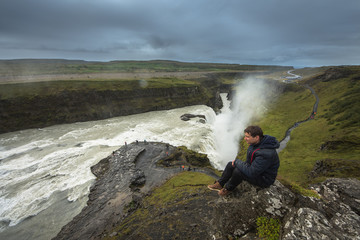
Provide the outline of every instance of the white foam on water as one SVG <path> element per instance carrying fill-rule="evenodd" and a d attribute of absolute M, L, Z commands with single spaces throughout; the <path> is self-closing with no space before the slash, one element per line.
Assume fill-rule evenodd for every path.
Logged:
<path fill-rule="evenodd" d="M 52 144 L 52 140 L 41 140 L 37 141 L 33 141 L 26 144 L 15 147 L 10 148 L 2 147 L 0 150 L 0 160 L 2 160 L 11 156 L 21 154 L 28 151 L 34 150 L 39 148 L 43 148 L 47 146 Z"/>
<path fill-rule="evenodd" d="M 244 135 L 243 131 L 254 119 L 258 118 L 264 114 L 266 110 L 266 106 L 270 97 L 274 97 L 273 89 L 261 79 L 247 78 L 237 84 L 235 95 L 232 100 L 231 106 L 229 109 L 229 104 L 222 94 L 223 102 L 225 103 L 221 114 L 217 115 L 215 119 L 213 132 L 215 140 L 215 156 L 214 166 L 218 168 L 223 169 L 229 161 L 234 161 L 239 150 L 239 144 L 240 138 Z"/>

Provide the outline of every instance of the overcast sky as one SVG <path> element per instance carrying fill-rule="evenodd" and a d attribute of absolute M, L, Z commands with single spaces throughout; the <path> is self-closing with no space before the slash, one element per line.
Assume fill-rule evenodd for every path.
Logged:
<path fill-rule="evenodd" d="M 360 0 L 177 0 L 0 0 L 0 59 L 37 58 L 55 58 L 105 61 L 116 60 L 141 60 L 164 59 L 191 62 L 216 62 L 246 64 L 289 65 L 296 67 L 334 65 L 360 65 Z"/>

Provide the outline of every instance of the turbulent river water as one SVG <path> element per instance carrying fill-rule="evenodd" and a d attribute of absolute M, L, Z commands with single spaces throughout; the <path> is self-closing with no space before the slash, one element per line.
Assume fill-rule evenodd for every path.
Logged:
<path fill-rule="evenodd" d="M 217 161 L 217 154 L 215 148 L 214 124 L 216 116 L 213 110 L 206 106 L 199 105 L 164 111 L 159 111 L 120 117 L 105 120 L 70 124 L 60 125 L 39 129 L 33 129 L 4 134 L 0 135 L 0 239 L 50 239 L 86 205 L 89 189 L 95 178 L 89 168 L 124 144 L 136 141 L 153 141 L 166 142 L 176 146 L 184 145 L 191 149 L 208 154 L 214 166 L 221 167 L 221 163 Z M 202 114 L 206 116 L 206 123 L 200 123 L 196 117 L 188 121 L 180 121 L 180 116 L 185 113 Z"/>

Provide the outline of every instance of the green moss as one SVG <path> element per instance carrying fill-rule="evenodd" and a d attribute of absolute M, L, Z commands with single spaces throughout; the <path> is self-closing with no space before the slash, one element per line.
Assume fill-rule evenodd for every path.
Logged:
<path fill-rule="evenodd" d="M 177 148 L 182 151 L 185 157 L 187 162 L 193 166 L 204 167 L 211 166 L 210 162 L 206 154 L 199 153 L 191 150 L 185 147 L 186 146 L 181 146 Z"/>
<path fill-rule="evenodd" d="M 264 217 L 258 217 L 256 222 L 257 226 L 257 234 L 261 239 L 274 240 L 278 240 L 280 237 L 280 221 L 277 219 L 270 218 Z"/>
<path fill-rule="evenodd" d="M 322 197 L 315 191 L 307 188 L 305 188 L 303 187 L 298 184 L 297 184 L 293 182 L 289 182 L 288 180 L 284 179 L 279 179 L 279 180 L 283 185 L 288 187 L 289 189 L 295 193 L 303 195 L 303 196 L 312 197 L 319 199 Z"/>
<path fill-rule="evenodd" d="M 163 205 L 170 204 L 177 200 L 182 198 L 181 196 L 185 194 L 190 194 L 194 192 L 198 191 L 199 188 L 202 188 L 214 180 L 213 178 L 201 173 L 193 172 L 189 171 L 185 171 L 172 178 L 168 181 L 162 186 L 154 191 L 149 198 L 146 199 L 145 202 L 150 205 L 155 205 L 159 207 Z"/>

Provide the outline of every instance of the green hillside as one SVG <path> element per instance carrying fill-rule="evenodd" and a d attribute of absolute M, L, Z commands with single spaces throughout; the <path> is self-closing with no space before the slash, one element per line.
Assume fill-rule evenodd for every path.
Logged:
<path fill-rule="evenodd" d="M 304 186 L 316 182 L 321 181 L 329 177 L 355 177 L 360 179 L 360 133 L 359 129 L 360 115 L 360 66 L 340 67 L 313 69 L 309 77 L 299 81 L 300 84 L 307 84 L 314 88 L 320 99 L 317 113 L 314 119 L 301 124 L 292 131 L 290 141 L 287 146 L 280 154 L 281 164 L 279 172 L 279 179 Z M 295 122 L 307 119 L 312 111 L 315 98 L 309 90 L 294 84 L 288 86 L 264 118 L 257 123 L 262 126 L 265 133 L 276 136 L 279 140 L 283 139 L 285 133 Z M 310 174 L 316 164 L 318 170 Z"/>

